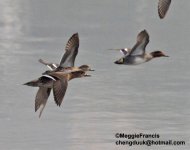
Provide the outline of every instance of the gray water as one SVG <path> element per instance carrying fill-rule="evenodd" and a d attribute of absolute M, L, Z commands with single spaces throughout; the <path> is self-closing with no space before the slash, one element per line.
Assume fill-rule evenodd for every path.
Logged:
<path fill-rule="evenodd" d="M 144 150 L 151 149 L 161 149 L 166 150 L 183 149 L 187 150 L 190 149 L 189 141 L 190 137 L 190 103 L 189 99 L 190 95 L 190 52 L 189 48 L 190 26 L 190 20 L 188 15 L 190 12 L 190 1 L 186 0 L 173 0 L 167 16 L 164 20 L 159 20 L 157 12 L 157 0 L 140 0 L 136 1 L 132 0 L 106 0 L 102 1 L 84 0 L 77 1 L 71 0 L 0 0 L 0 63 L 1 67 L 0 90 L 0 149 L 5 150 L 78 150 L 133 149 L 140 149 Z M 79 32 L 80 42 L 79 52 L 76 61 L 76 66 L 83 64 L 88 64 L 97 71 L 91 73 L 92 77 L 88 78 L 76 79 L 70 82 L 63 104 L 60 108 L 56 106 L 51 95 L 41 118 L 38 118 L 38 112 L 34 113 L 34 100 L 37 89 L 21 85 L 30 80 L 37 78 L 46 68 L 38 62 L 39 57 L 52 62 L 59 62 L 64 52 L 64 48 L 69 37 L 75 32 Z M 122 55 L 116 51 L 109 51 L 106 49 L 113 48 L 131 47 L 135 44 L 137 34 L 144 29 L 148 30 L 150 37 L 150 42 L 147 48 L 148 52 L 159 49 L 163 50 L 170 57 L 156 59 L 144 64 L 136 66 L 120 66 L 112 63 Z M 137 146 L 129 147 L 115 144 L 116 139 L 114 135 L 119 132 L 128 134 L 131 133 L 156 133 L 160 134 L 159 140 L 182 140 L 186 141 L 186 146 Z"/>

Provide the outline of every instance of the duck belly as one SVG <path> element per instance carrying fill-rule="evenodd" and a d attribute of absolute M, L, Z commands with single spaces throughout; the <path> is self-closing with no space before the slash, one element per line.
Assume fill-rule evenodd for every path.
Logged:
<path fill-rule="evenodd" d="M 138 56 L 129 56 L 131 57 L 126 57 L 125 62 L 124 64 L 129 65 L 137 65 L 148 61 L 142 57 Z"/>

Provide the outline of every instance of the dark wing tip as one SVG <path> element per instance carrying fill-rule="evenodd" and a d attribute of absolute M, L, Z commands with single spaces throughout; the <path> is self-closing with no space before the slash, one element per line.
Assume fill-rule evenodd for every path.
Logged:
<path fill-rule="evenodd" d="M 36 113 L 39 108 L 41 106 L 36 102 L 35 103 L 35 111 Z"/>
<path fill-rule="evenodd" d="M 60 107 L 62 102 L 62 99 L 57 98 L 57 95 L 54 94 L 54 100 L 56 104 L 56 105 Z"/>
<path fill-rule="evenodd" d="M 78 32 L 77 32 L 73 34 L 73 36 L 77 36 L 78 37 L 79 36 Z"/>
<path fill-rule="evenodd" d="M 171 3 L 171 0 L 159 0 L 158 5 L 158 12 L 160 19 L 163 19 L 165 16 L 168 10 Z"/>
<path fill-rule="evenodd" d="M 74 47 L 76 46 L 77 48 L 79 45 L 79 37 L 78 33 L 76 33 L 72 35 L 69 39 L 66 46 L 65 50 L 68 51 Z"/>
<path fill-rule="evenodd" d="M 145 38 L 146 38 L 148 42 L 149 40 L 149 35 L 147 31 L 146 30 L 145 28 L 144 30 L 139 33 L 137 37 L 137 41 L 140 42 Z"/>
<path fill-rule="evenodd" d="M 54 82 L 53 86 L 53 90 L 54 100 L 58 107 L 59 106 L 60 107 L 65 95 L 67 87 L 67 80 L 62 81 L 64 80 L 56 80 L 58 81 Z"/>
<path fill-rule="evenodd" d="M 70 40 L 74 39 L 75 40 L 79 42 L 79 36 L 78 32 L 76 33 L 75 33 L 71 36 Z"/>
<path fill-rule="evenodd" d="M 147 34 L 148 36 L 148 33 L 146 29 L 144 29 L 144 30 L 139 33 L 142 34 Z"/>
<path fill-rule="evenodd" d="M 75 33 L 70 37 L 69 41 L 73 39 L 78 40 L 79 40 L 79 36 L 78 32 L 76 33 Z"/>
<path fill-rule="evenodd" d="M 55 101 L 56 105 L 60 107 L 61 105 L 61 104 L 58 100 L 57 102 L 55 98 Z"/>

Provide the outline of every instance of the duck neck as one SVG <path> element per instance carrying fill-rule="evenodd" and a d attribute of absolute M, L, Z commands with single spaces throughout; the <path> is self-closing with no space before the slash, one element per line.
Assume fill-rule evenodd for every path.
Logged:
<path fill-rule="evenodd" d="M 154 58 L 152 54 L 150 53 L 151 54 L 146 54 L 145 57 L 147 61 L 152 60 L 150 59 Z"/>
<path fill-rule="evenodd" d="M 67 80 L 71 80 L 76 77 L 72 74 L 68 74 L 67 76 Z"/>

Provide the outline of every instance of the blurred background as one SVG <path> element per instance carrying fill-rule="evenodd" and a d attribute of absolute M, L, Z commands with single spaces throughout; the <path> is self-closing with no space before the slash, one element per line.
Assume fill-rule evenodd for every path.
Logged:
<path fill-rule="evenodd" d="M 28 0 L 0 0 L 0 64 L 1 68 L 0 89 L 0 145 L 1 149 L 12 150 L 63 150 L 80 150 L 89 149 L 93 150 L 114 149 L 125 149 L 129 146 L 115 146 L 116 139 L 114 135 L 118 132 L 131 133 L 156 133 L 160 134 L 159 140 L 186 140 L 186 146 L 134 146 L 129 148 L 146 150 L 155 149 L 171 150 L 178 149 L 189 150 L 190 126 L 190 103 L 189 99 L 190 95 L 190 52 L 189 48 L 190 26 L 190 19 L 187 18 L 190 11 L 190 1 L 184 0 L 173 0 L 166 16 L 163 20 L 159 19 L 157 11 L 157 0 L 140 0 L 136 1 L 132 0 L 106 0 L 102 1 L 84 0 L 77 1 L 73 0 L 42 0 L 38 1 Z M 64 52 L 65 45 L 70 37 L 75 32 L 79 32 L 80 43 L 79 52 L 75 64 L 77 66 L 84 64 L 88 64 L 96 71 L 91 73 L 92 77 L 72 80 L 69 84 L 65 98 L 60 108 L 55 105 L 52 95 L 50 96 L 45 109 L 40 120 L 37 113 L 34 112 L 34 102 L 37 89 L 21 85 L 24 83 L 40 76 L 47 68 L 38 62 L 39 58 L 53 62 L 59 63 Z M 131 48 L 135 44 L 137 34 L 143 29 L 147 30 L 150 36 L 150 42 L 147 48 L 147 52 L 158 50 L 162 50 L 171 57 L 155 59 L 142 65 L 134 66 L 117 65 L 113 63 L 114 61 L 122 56 L 119 52 L 106 50 L 110 48 L 122 48 L 126 47 Z"/>

